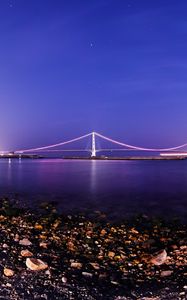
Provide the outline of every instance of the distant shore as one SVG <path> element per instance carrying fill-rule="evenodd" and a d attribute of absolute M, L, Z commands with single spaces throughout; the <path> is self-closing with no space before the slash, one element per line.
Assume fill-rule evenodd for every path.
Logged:
<path fill-rule="evenodd" d="M 64 159 L 86 160 L 184 160 L 187 158 L 180 156 L 128 156 L 124 157 L 91 157 L 93 158 L 87 157 L 64 157 Z"/>
<path fill-rule="evenodd" d="M 4 155 L 0 155 L 0 159 L 23 159 L 21 158 L 26 159 L 37 159 L 42 158 L 44 157 L 39 155 L 33 154 L 2 154 Z"/>
<path fill-rule="evenodd" d="M 44 158 L 57 159 L 57 158 L 73 160 L 121 160 L 119 161 L 124 160 L 158 160 L 183 160 L 187 159 L 186 157 L 182 156 L 140 156 L 136 156 L 116 157 L 105 156 L 91 157 L 81 157 L 77 156 L 63 157 L 64 156 L 58 157 L 50 157 L 42 155 L 32 154 L 5 154 L 0 156 L 0 159 L 40 159 Z"/>

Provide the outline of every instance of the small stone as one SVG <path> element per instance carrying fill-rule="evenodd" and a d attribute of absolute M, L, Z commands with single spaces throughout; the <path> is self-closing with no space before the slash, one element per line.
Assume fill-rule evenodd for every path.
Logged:
<path fill-rule="evenodd" d="M 8 248 L 8 245 L 4 243 L 3 246 L 3 248 L 6 248 L 4 249 Z"/>
<path fill-rule="evenodd" d="M 12 287 L 12 285 L 10 283 L 6 283 L 7 288 L 8 287 Z"/>
<path fill-rule="evenodd" d="M 16 234 L 14 240 L 16 242 L 20 241 L 19 240 L 19 236 L 20 235 Z"/>
<path fill-rule="evenodd" d="M 171 245 L 171 248 L 174 250 L 178 249 L 178 246 L 174 244 L 175 245 Z"/>
<path fill-rule="evenodd" d="M 82 275 L 88 278 L 90 278 L 94 275 L 93 274 L 86 272 L 82 272 Z"/>
<path fill-rule="evenodd" d="M 107 234 L 107 231 L 104 229 L 102 229 L 100 235 L 103 236 Z"/>
<path fill-rule="evenodd" d="M 100 268 L 100 267 L 98 263 L 90 263 L 90 264 L 95 270 L 99 270 Z"/>
<path fill-rule="evenodd" d="M 47 269 L 48 268 L 48 264 L 39 259 L 31 258 L 27 258 L 26 261 L 26 266 L 30 269 L 34 271 L 38 271 Z"/>
<path fill-rule="evenodd" d="M 45 273 L 46 275 L 51 276 L 51 274 L 50 270 L 46 270 Z"/>
<path fill-rule="evenodd" d="M 103 274 L 99 274 L 99 279 L 103 279 L 107 278 L 107 274 L 105 273 L 101 273 Z"/>
<path fill-rule="evenodd" d="M 2 215 L 0 215 L 0 222 L 7 220 L 6 219 L 6 217 Z"/>
<path fill-rule="evenodd" d="M 167 258 L 167 253 L 165 249 L 163 250 L 161 250 L 152 255 L 152 257 L 150 261 L 152 264 L 157 265 L 162 265 L 164 262 L 165 264 L 165 262 Z"/>
<path fill-rule="evenodd" d="M 119 285 L 119 283 L 115 281 L 111 281 L 111 283 L 115 285 Z"/>
<path fill-rule="evenodd" d="M 72 262 L 71 265 L 72 268 L 81 269 L 82 267 L 82 263 L 76 262 Z"/>
<path fill-rule="evenodd" d="M 76 249 L 74 243 L 71 241 L 70 240 L 67 244 L 68 250 L 73 251 L 77 250 Z"/>
<path fill-rule="evenodd" d="M 29 246 L 33 244 L 26 238 L 25 238 L 21 240 L 20 239 L 19 244 L 25 246 Z"/>
<path fill-rule="evenodd" d="M 162 276 L 160 277 L 165 277 L 169 276 L 174 272 L 171 270 L 165 270 L 167 271 L 162 271 L 160 275 Z"/>
<path fill-rule="evenodd" d="M 43 248 L 47 249 L 47 243 L 43 242 L 40 242 L 39 246 Z"/>
<path fill-rule="evenodd" d="M 181 246 L 180 247 L 181 250 L 186 250 L 187 249 L 187 245 L 183 245 Z"/>
<path fill-rule="evenodd" d="M 4 268 L 4 275 L 8 277 L 12 277 L 14 275 L 14 271 L 13 270 L 8 268 Z"/>
<path fill-rule="evenodd" d="M 42 230 L 43 228 L 43 226 L 39 224 L 35 224 L 34 228 L 37 230 Z"/>
<path fill-rule="evenodd" d="M 67 278 L 63 276 L 62 278 L 62 282 L 65 283 L 67 283 Z"/>
<path fill-rule="evenodd" d="M 33 255 L 33 253 L 26 249 L 27 250 L 22 250 L 21 252 L 21 256 L 26 257 L 32 257 Z"/>
<path fill-rule="evenodd" d="M 139 234 L 139 232 L 134 228 L 133 228 L 129 231 L 134 234 Z"/>
<path fill-rule="evenodd" d="M 114 258 L 115 254 L 114 252 L 110 251 L 108 253 L 108 257 L 110 258 Z"/>

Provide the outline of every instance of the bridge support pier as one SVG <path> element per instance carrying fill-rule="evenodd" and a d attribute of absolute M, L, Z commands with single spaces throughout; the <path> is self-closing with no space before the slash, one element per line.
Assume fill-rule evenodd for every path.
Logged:
<path fill-rule="evenodd" d="M 91 156 L 92 158 L 96 157 L 96 149 L 95 136 L 95 132 L 92 132 L 92 143 Z"/>

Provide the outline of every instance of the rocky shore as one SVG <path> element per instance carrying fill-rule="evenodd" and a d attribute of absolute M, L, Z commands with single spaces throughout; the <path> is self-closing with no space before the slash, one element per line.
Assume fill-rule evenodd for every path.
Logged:
<path fill-rule="evenodd" d="M 132 299 L 152 300 L 167 299 L 187 299 L 187 229 L 185 224 L 181 224 L 176 221 L 168 222 L 158 219 L 151 219 L 147 216 L 141 216 L 115 224 L 108 221 L 105 215 L 98 211 L 88 216 L 82 214 L 72 215 L 66 215 L 58 214 L 54 206 L 44 202 L 37 212 L 27 209 L 18 207 L 16 202 L 1 198 L 0 205 L 0 287 L 0 299 L 27 299 L 86 299 L 90 300 L 99 299 L 119 300 Z"/>

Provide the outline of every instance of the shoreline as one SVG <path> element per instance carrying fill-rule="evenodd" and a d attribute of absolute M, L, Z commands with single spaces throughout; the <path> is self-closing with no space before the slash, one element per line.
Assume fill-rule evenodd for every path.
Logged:
<path fill-rule="evenodd" d="M 180 156 L 147 156 L 131 156 L 127 157 L 96 157 L 88 158 L 82 157 L 84 158 L 78 157 L 65 157 L 62 159 L 79 160 L 120 160 L 118 161 L 125 160 L 184 160 L 187 158 Z"/>
<path fill-rule="evenodd" d="M 104 161 L 113 161 L 111 160 L 120 161 L 125 161 L 130 160 L 135 161 L 139 160 L 138 161 L 144 160 L 142 161 L 160 161 L 167 160 L 165 161 L 182 160 L 186 160 L 187 158 L 183 156 L 137 156 L 117 157 L 62 157 L 64 156 L 58 157 L 50 157 L 39 155 L 32 154 L 30 155 L 22 155 L 12 154 L 10 155 L 6 155 L 0 156 L 0 159 L 53 159 L 76 160 L 82 160 L 95 161 L 99 160 Z"/>

